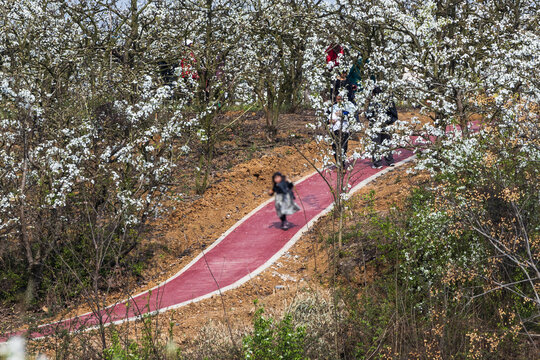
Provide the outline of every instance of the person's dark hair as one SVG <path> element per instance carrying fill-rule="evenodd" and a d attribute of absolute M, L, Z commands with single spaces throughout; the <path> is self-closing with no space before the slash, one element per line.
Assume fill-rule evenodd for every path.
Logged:
<path fill-rule="evenodd" d="M 274 187 L 276 185 L 275 178 L 277 176 L 283 177 L 282 178 L 283 181 L 285 178 L 285 176 L 279 172 L 275 172 L 272 176 L 272 182 Z"/>

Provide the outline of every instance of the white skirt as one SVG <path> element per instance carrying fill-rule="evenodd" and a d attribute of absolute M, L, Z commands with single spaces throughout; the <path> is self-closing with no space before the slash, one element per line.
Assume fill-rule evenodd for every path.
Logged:
<path fill-rule="evenodd" d="M 278 217 L 285 215 L 291 215 L 299 211 L 300 207 L 296 204 L 291 193 L 284 194 L 280 193 L 275 193 L 275 207 Z"/>

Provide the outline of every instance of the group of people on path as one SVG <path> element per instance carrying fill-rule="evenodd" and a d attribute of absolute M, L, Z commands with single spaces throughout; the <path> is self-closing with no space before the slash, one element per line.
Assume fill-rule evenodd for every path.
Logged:
<path fill-rule="evenodd" d="M 346 162 L 348 146 L 348 142 L 350 138 L 350 120 L 359 121 L 359 114 L 355 99 L 355 94 L 358 87 L 351 81 L 346 73 L 342 73 L 335 81 L 332 90 L 332 95 L 333 103 L 328 112 L 328 120 L 333 140 L 332 147 L 337 165 L 341 158 L 343 169 L 346 169 Z M 391 140 L 391 135 L 387 128 L 398 120 L 398 114 L 394 101 L 390 100 L 384 100 L 383 92 L 380 86 L 376 86 L 373 90 L 370 97 L 365 115 L 370 127 L 374 128 L 372 139 L 376 145 L 372 154 L 372 168 L 381 168 L 383 164 L 383 158 L 388 166 L 394 166 L 394 161 L 393 156 L 391 151 L 387 152 L 382 158 L 379 153 L 383 145 Z"/>
<path fill-rule="evenodd" d="M 343 169 L 347 169 L 347 159 L 348 143 L 351 136 L 350 130 L 352 121 L 359 121 L 359 112 L 354 97 L 360 86 L 360 69 L 362 65 L 361 57 L 353 66 L 349 72 L 342 72 L 333 83 L 331 94 L 332 104 L 328 110 L 328 126 L 332 139 L 332 148 L 337 166 Z M 372 141 L 376 144 L 372 153 L 372 168 L 383 168 L 383 159 L 387 166 L 395 166 L 392 151 L 382 151 L 391 139 L 391 134 L 387 128 L 398 120 L 398 114 L 396 106 L 392 99 L 384 96 L 381 86 L 375 86 L 371 93 L 365 114 L 367 120 L 372 130 Z M 287 221 L 287 216 L 295 213 L 301 209 L 294 201 L 293 183 L 288 181 L 283 174 L 277 172 L 272 175 L 272 188 L 268 193 L 275 196 L 275 206 L 276 212 L 281 222 L 281 229 L 286 230 L 291 226 Z M 343 55 L 343 48 L 334 46 L 327 50 L 327 62 L 332 62 L 333 66 L 337 65 L 340 54 Z"/>

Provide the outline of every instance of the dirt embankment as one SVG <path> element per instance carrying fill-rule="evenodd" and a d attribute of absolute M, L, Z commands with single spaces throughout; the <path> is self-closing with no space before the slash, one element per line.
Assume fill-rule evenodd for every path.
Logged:
<path fill-rule="evenodd" d="M 237 337 L 251 327 L 254 313 L 257 307 L 261 306 L 265 308 L 265 312 L 278 316 L 297 299 L 309 293 L 328 291 L 332 277 L 332 249 L 327 240 L 333 235 L 334 223 L 331 215 L 327 215 L 319 220 L 292 248 L 270 267 L 240 287 L 187 306 L 158 315 L 152 325 L 164 343 L 171 335 L 175 342 L 188 353 L 195 347 L 201 347 L 200 341 L 207 341 L 215 336 L 215 341 L 229 341 L 228 328 Z M 351 198 L 348 211 L 352 214 L 345 226 L 352 225 L 355 220 L 367 211 L 386 213 L 392 208 L 401 206 L 413 188 L 427 180 L 426 174 L 414 175 L 407 172 L 412 165 L 406 165 L 395 169 L 377 179 L 360 190 Z M 351 276 L 345 280 L 352 286 L 360 288 L 377 276 L 377 270 L 369 262 L 364 266 L 359 263 L 353 264 L 349 271 Z M 129 333 L 131 338 L 140 338 L 143 326 L 139 321 L 119 328 L 121 334 Z M 38 345 L 41 350 L 44 344 Z"/>
<path fill-rule="evenodd" d="M 168 329 L 170 329 L 175 342 L 188 353 L 192 348 L 202 346 L 199 342 L 216 336 L 216 341 L 229 341 L 228 328 L 237 336 L 250 328 L 256 308 L 260 306 L 265 308 L 266 313 L 279 315 L 298 298 L 308 293 L 329 291 L 333 268 L 331 255 L 333 252 L 328 242 L 334 230 L 334 223 L 330 214 L 319 220 L 297 243 L 274 264 L 250 281 L 240 287 L 201 301 L 159 315 L 154 325 L 165 342 L 170 335 Z M 364 187 L 351 198 L 349 212 L 353 215 L 345 226 L 353 225 L 354 220 L 369 210 L 379 213 L 386 213 L 392 208 L 400 206 L 414 187 L 426 181 L 426 174 L 409 174 L 410 164 L 395 169 Z M 377 270 L 368 262 L 366 266 L 357 263 L 353 265 L 354 269 L 349 269 L 351 276 L 347 280 L 351 286 L 362 287 L 377 275 Z M 128 329 L 120 330 L 130 333 L 132 337 L 140 336 L 142 327 L 140 323 L 127 324 Z"/>
<path fill-rule="evenodd" d="M 299 137 L 294 146 L 286 145 L 273 148 L 258 147 L 256 151 L 243 152 L 243 157 L 231 150 L 231 154 L 223 153 L 216 161 L 223 161 L 230 165 L 221 165 L 221 170 L 213 174 L 211 185 L 204 195 L 180 202 L 161 219 L 154 224 L 152 234 L 144 240 L 143 247 L 152 252 L 130 293 L 135 294 L 155 286 L 177 272 L 235 223 L 266 199 L 272 173 L 278 170 L 288 175 L 293 181 L 313 172 L 295 146 L 308 156 L 313 157 L 318 151 L 317 147 L 311 140 L 312 133 L 302 132 L 307 119 L 303 117 L 292 118 L 288 126 L 281 130 L 283 140 L 293 132 Z M 263 306 L 278 311 L 283 308 L 302 292 L 315 288 L 326 288 L 325 275 L 328 271 L 328 253 L 321 244 L 321 240 L 327 237 L 332 230 L 331 218 L 325 217 L 318 222 L 293 248 L 268 269 L 248 283 L 219 297 L 208 299 L 159 316 L 165 328 L 171 321 L 175 339 L 183 346 L 189 347 L 203 325 L 209 322 L 230 322 L 236 328 L 249 325 L 254 309 L 253 300 L 260 299 Z M 400 167 L 361 190 L 355 197 L 359 198 L 371 191 L 375 191 L 375 200 L 378 211 L 385 211 L 396 201 L 403 198 L 415 181 Z M 71 311 L 55 317 L 57 319 L 87 312 L 89 307 L 82 305 Z M 124 298 L 125 294 L 119 292 L 109 296 L 106 302 L 110 303 Z M 360 211 L 359 207 L 350 211 Z M 244 139 L 234 143 L 241 143 Z"/>

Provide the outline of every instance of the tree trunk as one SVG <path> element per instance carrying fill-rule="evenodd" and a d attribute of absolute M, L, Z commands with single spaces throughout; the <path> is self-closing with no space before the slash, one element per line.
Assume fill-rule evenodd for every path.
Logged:
<path fill-rule="evenodd" d="M 266 114 L 266 124 L 267 138 L 269 142 L 275 141 L 277 136 L 277 126 L 279 118 L 279 109 L 275 104 L 273 105 L 269 105 Z"/>
<path fill-rule="evenodd" d="M 284 92 L 284 107 L 288 112 L 294 113 L 298 110 L 299 104 L 299 97 L 301 89 L 303 78 L 302 68 L 303 62 L 303 45 L 295 49 L 294 54 L 295 59 L 292 61 L 290 75 L 290 79 L 286 79 L 287 86 Z"/>
<path fill-rule="evenodd" d="M 279 99 L 280 95 L 276 95 L 275 91 L 269 83 L 266 83 L 266 104 L 265 108 L 266 122 L 266 126 L 267 140 L 270 142 L 275 141 L 277 134 L 277 126 L 279 118 L 280 104 Z"/>
<path fill-rule="evenodd" d="M 36 277 L 35 257 L 33 253 L 32 245 L 28 234 L 27 217 L 27 211 L 25 195 L 26 195 L 26 181 L 28 170 L 28 139 L 25 125 L 22 130 L 23 150 L 23 169 L 20 187 L 20 206 L 19 210 L 20 222 L 20 239 L 23 247 L 26 253 L 26 260 L 28 264 L 27 268 L 28 276 L 28 280 L 24 296 L 24 304 L 28 307 L 32 304 L 35 298 L 38 281 Z"/>
<path fill-rule="evenodd" d="M 464 136 L 467 136 L 468 132 L 467 121 L 466 113 L 465 115 L 464 99 L 462 91 L 459 89 L 455 91 L 456 97 L 456 102 L 458 114 L 459 124 L 461 128 L 461 130 Z"/>
<path fill-rule="evenodd" d="M 212 164 L 214 152 L 214 145 L 213 140 L 209 139 L 209 143 L 201 156 L 199 160 L 199 169 L 196 175 L 196 193 L 200 195 L 204 193 L 208 186 L 208 181 L 210 173 L 212 169 Z"/>
<path fill-rule="evenodd" d="M 27 308 L 30 307 L 34 300 L 37 286 L 34 278 L 31 273 L 28 279 L 27 284 L 24 295 L 24 303 Z"/>
<path fill-rule="evenodd" d="M 40 276 L 39 276 L 41 267 L 35 264 L 30 264 L 27 269 L 28 273 L 28 279 L 24 295 L 24 304 L 27 308 L 33 305 L 37 295 L 37 291 L 39 287 L 40 281 Z"/>

